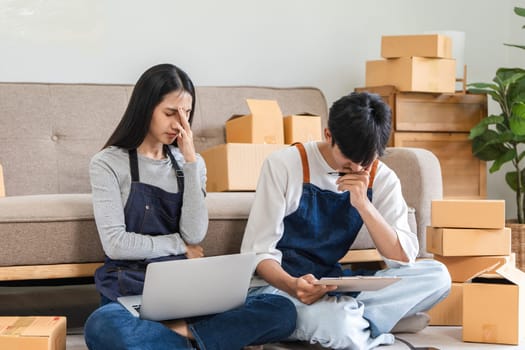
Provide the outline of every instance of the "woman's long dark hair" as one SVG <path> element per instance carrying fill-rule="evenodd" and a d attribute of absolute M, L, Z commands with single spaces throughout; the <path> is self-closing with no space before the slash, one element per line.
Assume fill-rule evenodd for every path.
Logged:
<path fill-rule="evenodd" d="M 190 94 L 192 98 L 192 107 L 189 119 L 189 124 L 192 125 L 196 99 L 194 86 L 188 75 L 182 70 L 176 66 L 171 64 L 160 64 L 150 68 L 144 72 L 137 82 L 135 86 L 126 110 L 121 120 L 112 134 L 104 146 L 104 148 L 111 146 L 117 146 L 126 149 L 133 149 L 138 147 L 143 141 L 148 133 L 154 109 L 163 99 L 168 94 L 174 91 L 186 92 Z M 172 144 L 177 146 L 176 139 Z"/>

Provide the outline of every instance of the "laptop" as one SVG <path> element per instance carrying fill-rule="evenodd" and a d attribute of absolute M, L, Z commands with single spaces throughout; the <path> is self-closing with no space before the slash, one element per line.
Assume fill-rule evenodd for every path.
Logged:
<path fill-rule="evenodd" d="M 245 301 L 255 267 L 255 253 L 242 253 L 209 257 L 149 263 L 146 269 L 143 294 L 119 297 L 118 301 L 133 315 L 147 320 L 160 321 L 220 313 L 242 305 Z"/>

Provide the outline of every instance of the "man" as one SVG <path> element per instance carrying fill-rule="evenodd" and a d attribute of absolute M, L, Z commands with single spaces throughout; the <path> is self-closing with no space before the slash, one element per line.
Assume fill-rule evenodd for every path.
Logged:
<path fill-rule="evenodd" d="M 379 96 L 367 93 L 351 93 L 335 102 L 329 112 L 328 128 L 324 130 L 325 141 L 301 144 L 287 148 L 270 155 L 263 165 L 253 205 L 246 228 L 241 250 L 257 252 L 257 273 L 270 285 L 250 291 L 254 294 L 265 292 L 284 295 L 294 302 L 298 311 L 297 327 L 290 339 L 319 343 L 324 347 L 336 349 L 368 349 L 383 344 L 392 344 L 395 338 L 390 333 L 395 325 L 398 330 L 417 331 L 427 326 L 428 317 L 421 312 L 429 309 L 447 295 L 450 288 L 450 278 L 445 266 L 433 260 L 415 261 L 418 251 L 417 237 L 409 228 L 406 204 L 402 196 L 400 183 L 395 173 L 378 159 L 384 152 L 391 130 L 391 112 Z M 357 236 L 369 234 L 388 267 L 384 270 L 355 272 L 343 269 L 338 262 L 346 253 Z M 400 281 L 378 291 L 355 293 L 336 293 L 333 286 L 313 284 L 322 277 L 363 274 L 402 277 Z M 405 323 L 397 324 L 403 318 Z"/>

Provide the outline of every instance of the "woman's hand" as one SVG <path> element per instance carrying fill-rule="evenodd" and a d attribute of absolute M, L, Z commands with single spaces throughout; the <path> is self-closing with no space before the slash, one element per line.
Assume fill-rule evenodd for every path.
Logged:
<path fill-rule="evenodd" d="M 189 259 L 195 258 L 199 258 L 204 256 L 204 251 L 201 245 L 195 245 L 187 244 L 186 247 L 187 251 L 185 255 Z"/>
<path fill-rule="evenodd" d="M 295 297 L 303 303 L 308 305 L 312 304 L 318 300 L 322 297 L 328 292 L 335 290 L 338 286 L 318 285 L 313 283 L 318 280 L 311 274 L 307 274 L 296 279 L 295 284 Z"/>
<path fill-rule="evenodd" d="M 180 119 L 180 123 L 179 134 L 177 137 L 177 143 L 178 147 L 183 155 L 186 162 L 190 163 L 196 161 L 196 154 L 193 139 L 193 134 L 188 120 L 189 116 L 189 112 L 185 111 L 183 107 L 179 107 L 178 112 Z"/>

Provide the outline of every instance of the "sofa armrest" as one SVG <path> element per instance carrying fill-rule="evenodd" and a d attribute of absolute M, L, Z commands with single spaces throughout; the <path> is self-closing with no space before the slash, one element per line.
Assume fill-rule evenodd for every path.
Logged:
<path fill-rule="evenodd" d="M 5 195 L 5 187 L 4 182 L 3 169 L 1 163 L 0 165 L 0 197 L 4 197 Z"/>
<path fill-rule="evenodd" d="M 436 156 L 430 151 L 419 148 L 395 147 L 393 148 L 388 148 L 381 160 L 395 172 L 400 179 L 404 198 L 408 206 L 414 208 L 415 212 L 417 227 L 417 233 L 419 241 L 419 257 L 430 257 L 431 255 L 426 250 L 426 227 L 430 226 L 431 218 L 431 201 L 437 199 L 443 199 L 443 187 L 440 163 Z"/>

